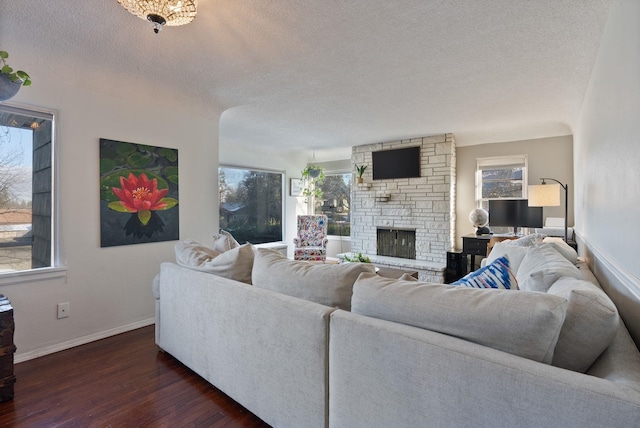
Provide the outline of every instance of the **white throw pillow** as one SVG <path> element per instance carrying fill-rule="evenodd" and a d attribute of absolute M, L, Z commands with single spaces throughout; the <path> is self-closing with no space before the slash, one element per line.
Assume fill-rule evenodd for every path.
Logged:
<path fill-rule="evenodd" d="M 193 267 L 200 266 L 213 259 L 222 253 L 191 239 L 189 239 L 176 243 L 174 246 L 177 264 L 188 267 Z"/>
<path fill-rule="evenodd" d="M 517 273 L 522 262 L 527 253 L 529 248 L 524 246 L 514 245 L 508 243 L 512 241 L 502 241 L 495 244 L 492 249 L 487 258 L 486 264 L 490 264 L 497 259 L 504 256 L 508 257 L 510 264 L 510 268 L 514 275 Z"/>
<path fill-rule="evenodd" d="M 552 286 L 555 281 L 564 276 L 580 279 L 581 274 L 577 267 L 571 263 L 549 244 L 542 244 L 538 246 L 529 248 L 527 254 L 520 265 L 516 275 L 518 286 L 520 290 L 545 292 Z"/>
<path fill-rule="evenodd" d="M 491 290 L 395 280 L 371 274 L 362 273 L 353 287 L 352 312 L 381 319 L 405 324 L 454 336 L 489 347 L 544 363 L 551 363 L 558 336 L 565 317 L 567 302 L 564 298 L 544 293 L 514 292 L 507 290 Z"/>
<path fill-rule="evenodd" d="M 317 263 L 288 259 L 276 250 L 261 248 L 257 247 L 252 276 L 252 281 L 254 286 L 267 289 L 291 296 L 311 301 L 327 306 L 350 310 L 353 285 L 359 275 L 363 272 L 374 272 L 374 266 L 369 263 L 351 263 L 333 264 Z"/>
<path fill-rule="evenodd" d="M 251 275 L 254 257 L 254 250 L 250 244 L 246 244 L 221 253 L 205 246 L 194 240 L 186 240 L 175 245 L 176 261 L 178 265 L 200 271 L 251 284 Z"/>
<path fill-rule="evenodd" d="M 224 230 L 220 229 L 220 233 L 218 235 L 214 235 L 212 249 L 221 253 L 232 249 L 241 246 L 230 233 Z"/>
<path fill-rule="evenodd" d="M 547 235 L 542 234 L 531 234 L 523 236 L 517 239 L 505 241 L 510 245 L 526 247 L 531 247 L 540 244 Z"/>
<path fill-rule="evenodd" d="M 567 316 L 561 330 L 558 342 L 555 349 L 552 365 L 580 372 L 586 372 L 613 340 L 619 327 L 619 316 L 616 306 L 602 290 L 590 282 L 571 278 L 561 278 L 552 285 L 548 293 L 562 297 L 568 300 Z"/>

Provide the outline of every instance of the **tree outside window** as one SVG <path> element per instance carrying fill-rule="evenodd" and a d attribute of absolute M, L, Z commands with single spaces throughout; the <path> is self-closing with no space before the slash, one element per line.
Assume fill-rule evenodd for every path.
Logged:
<path fill-rule="evenodd" d="M 20 108 L 0 105 L 0 270 L 7 272 L 23 271 L 54 266 L 53 240 L 55 223 L 53 219 L 53 170 L 52 163 L 53 141 L 53 114 Z"/>
<path fill-rule="evenodd" d="M 314 214 L 325 214 L 328 218 L 328 234 L 339 236 L 350 236 L 350 199 L 352 173 L 325 173 L 325 178 L 323 182 L 320 186 L 322 194 L 321 198 L 315 198 L 314 203 Z"/>
<path fill-rule="evenodd" d="M 283 173 L 257 170 L 234 167 L 219 167 L 219 218 L 220 228 L 229 231 L 239 243 L 250 242 L 254 244 L 282 241 L 283 237 L 282 225 L 283 211 L 282 201 L 283 189 Z"/>

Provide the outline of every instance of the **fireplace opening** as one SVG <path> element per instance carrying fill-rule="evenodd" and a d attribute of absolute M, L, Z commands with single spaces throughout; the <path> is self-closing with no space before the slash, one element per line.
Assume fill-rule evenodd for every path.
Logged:
<path fill-rule="evenodd" d="M 416 234 L 415 230 L 389 229 L 379 229 L 377 231 L 377 255 L 410 259 L 416 259 L 416 252 L 415 248 Z"/>

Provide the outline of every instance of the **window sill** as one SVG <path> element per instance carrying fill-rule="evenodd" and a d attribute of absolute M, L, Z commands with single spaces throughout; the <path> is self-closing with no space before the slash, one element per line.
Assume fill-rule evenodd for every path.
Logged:
<path fill-rule="evenodd" d="M 12 271 L 4 273 L 0 273 L 0 286 L 13 285 L 23 283 L 40 281 L 66 277 L 67 267 L 51 267 L 49 268 L 43 268 L 21 271 Z"/>

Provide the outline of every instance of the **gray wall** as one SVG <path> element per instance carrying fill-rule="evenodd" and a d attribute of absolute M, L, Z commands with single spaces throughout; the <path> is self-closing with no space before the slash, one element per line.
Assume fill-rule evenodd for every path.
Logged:
<path fill-rule="evenodd" d="M 462 235 L 474 233 L 475 229 L 468 220 L 468 215 L 475 206 L 475 175 L 477 158 L 528 154 L 529 184 L 540 184 L 539 177 L 551 177 L 569 185 L 569 206 L 568 223 L 571 227 L 574 223 L 573 200 L 575 196 L 573 178 L 573 141 L 572 136 L 560 136 L 548 138 L 510 142 L 458 147 L 456 153 L 457 160 L 456 235 L 456 248 L 462 248 Z M 564 207 L 544 207 L 544 217 L 564 217 Z"/>

